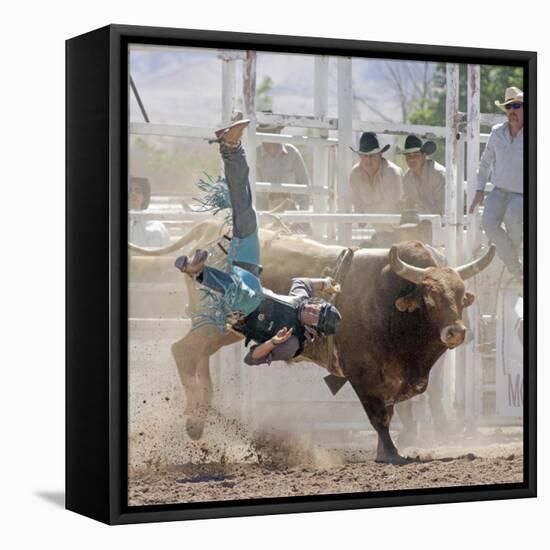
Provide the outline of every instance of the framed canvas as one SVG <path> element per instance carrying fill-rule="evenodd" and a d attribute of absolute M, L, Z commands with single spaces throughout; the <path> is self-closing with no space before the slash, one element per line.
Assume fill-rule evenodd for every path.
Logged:
<path fill-rule="evenodd" d="M 113 25 L 67 40 L 66 91 L 67 227 L 66 508 L 111 524 L 529 497 L 536 496 L 536 53 L 528 52 Z"/>

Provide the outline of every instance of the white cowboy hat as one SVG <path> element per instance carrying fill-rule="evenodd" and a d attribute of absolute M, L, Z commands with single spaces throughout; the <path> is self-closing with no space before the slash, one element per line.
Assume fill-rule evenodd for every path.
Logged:
<path fill-rule="evenodd" d="M 506 112 L 505 105 L 512 103 L 523 103 L 523 91 L 516 87 L 511 86 L 505 90 L 505 99 L 502 103 L 497 100 L 493 103 L 502 110 Z"/>

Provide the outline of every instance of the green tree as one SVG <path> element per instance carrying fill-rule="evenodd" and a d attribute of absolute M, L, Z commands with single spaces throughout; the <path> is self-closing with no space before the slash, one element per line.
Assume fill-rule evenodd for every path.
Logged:
<path fill-rule="evenodd" d="M 480 68 L 480 80 L 481 84 L 480 97 L 480 109 L 482 113 L 502 113 L 494 104 L 494 99 L 503 99 L 505 89 L 510 86 L 516 86 L 523 90 L 523 68 L 515 67 L 483 65 Z M 433 96 L 427 100 L 423 106 L 418 105 L 412 109 L 409 119 L 411 124 L 419 124 L 444 126 L 446 122 L 446 65 L 442 63 L 437 65 L 432 80 Z M 460 65 L 459 97 L 459 111 L 467 112 L 467 65 Z"/>
<path fill-rule="evenodd" d="M 480 113 L 503 113 L 493 104 L 496 99 L 503 100 L 506 87 L 515 86 L 523 90 L 523 69 L 518 67 L 487 65 L 480 65 Z M 432 78 L 432 96 L 422 105 L 413 106 L 409 119 L 411 124 L 442 126 L 446 126 L 446 64 L 440 62 L 437 66 Z M 467 113 L 467 65 L 460 65 L 459 74 L 459 111 Z M 432 158 L 441 164 L 445 163 L 445 142 L 440 142 L 437 150 Z"/>
<path fill-rule="evenodd" d="M 256 91 L 256 111 L 272 111 L 273 104 L 273 100 L 269 93 L 273 87 L 273 79 L 269 76 L 264 76 L 262 82 L 257 86 Z"/>

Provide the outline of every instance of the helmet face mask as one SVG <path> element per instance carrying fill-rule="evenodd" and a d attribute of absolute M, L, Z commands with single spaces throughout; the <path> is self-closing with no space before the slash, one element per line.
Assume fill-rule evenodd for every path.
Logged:
<path fill-rule="evenodd" d="M 338 326 L 342 319 L 340 314 L 336 307 L 331 304 L 327 302 L 322 306 L 318 325 L 316 327 L 319 333 L 323 336 L 327 336 L 335 334 L 337 330 Z"/>
<path fill-rule="evenodd" d="M 336 333 L 338 325 L 341 320 L 341 316 L 336 307 L 326 301 L 318 300 L 313 300 L 305 303 L 300 312 L 300 320 L 305 326 L 313 328 L 315 332 L 321 336 L 328 336 Z"/>
<path fill-rule="evenodd" d="M 316 327 L 318 326 L 322 310 L 322 303 L 306 302 L 302 309 L 300 313 L 300 319 L 303 324 L 307 326 Z"/>

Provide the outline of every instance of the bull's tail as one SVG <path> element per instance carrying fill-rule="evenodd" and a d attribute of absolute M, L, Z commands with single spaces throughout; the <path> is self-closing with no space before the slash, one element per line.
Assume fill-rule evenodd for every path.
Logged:
<path fill-rule="evenodd" d="M 159 256 L 166 255 L 181 249 L 200 239 L 202 240 L 207 234 L 213 241 L 222 236 L 222 224 L 215 223 L 211 220 L 206 220 L 199 223 L 195 226 L 187 233 L 175 242 L 165 247 L 156 249 L 141 247 L 129 242 L 128 249 L 141 255 L 150 256 Z M 218 225 L 217 231 L 213 230 Z"/>

